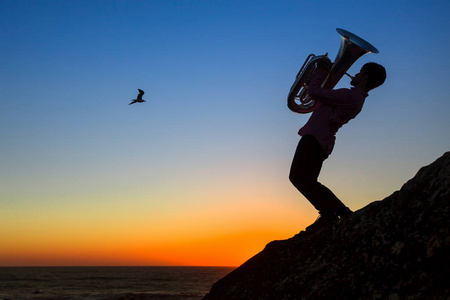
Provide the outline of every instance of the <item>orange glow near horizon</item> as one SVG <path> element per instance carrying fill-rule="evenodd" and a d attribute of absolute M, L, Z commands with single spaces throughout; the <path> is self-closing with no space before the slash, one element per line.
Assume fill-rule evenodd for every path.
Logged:
<path fill-rule="evenodd" d="M 270 242 L 276 239 L 287 239 L 306 226 L 308 222 L 297 222 L 299 213 L 283 203 L 278 204 L 262 199 L 258 201 L 223 201 L 215 206 L 195 205 L 170 215 L 154 216 L 138 205 L 133 211 L 133 215 L 125 217 L 124 211 L 109 211 L 103 215 L 99 214 L 94 218 L 89 218 L 84 215 L 85 207 L 77 211 L 67 211 L 63 214 L 51 214 L 46 207 L 47 217 L 43 218 L 39 210 L 31 208 L 27 218 L 17 219 L 4 219 L 5 224 L 14 224 L 13 228 L 0 229 L 3 239 L 0 251 L 0 266 L 228 266 L 237 267 L 262 250 Z"/>
<path fill-rule="evenodd" d="M 206 237 L 198 239 L 168 242 L 164 244 L 154 245 L 133 241 L 121 244 L 117 241 L 114 245 L 109 243 L 94 245 L 88 242 L 83 245 L 75 242 L 59 246 L 55 240 L 52 244 L 44 245 L 19 245 L 15 247 L 3 248 L 0 257 L 0 266 L 153 266 L 157 265 L 166 266 L 238 266 L 262 250 L 266 244 L 275 239 L 288 238 L 286 234 L 262 231 L 256 232 L 238 232 L 227 235 L 214 237 Z"/>

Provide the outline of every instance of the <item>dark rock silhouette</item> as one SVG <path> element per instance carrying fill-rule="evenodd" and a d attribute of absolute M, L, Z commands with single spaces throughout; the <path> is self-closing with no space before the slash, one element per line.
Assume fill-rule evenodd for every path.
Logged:
<path fill-rule="evenodd" d="M 248 300 L 279 299 L 388 299 L 392 300 L 411 299 L 450 299 L 450 266 L 449 262 L 450 244 L 450 151 L 431 164 L 423 168 L 398 191 L 381 201 L 376 201 L 357 211 L 350 216 L 334 224 L 311 233 L 302 232 L 290 239 L 270 242 L 264 250 L 222 279 L 215 283 L 203 300 L 238 299 Z"/>

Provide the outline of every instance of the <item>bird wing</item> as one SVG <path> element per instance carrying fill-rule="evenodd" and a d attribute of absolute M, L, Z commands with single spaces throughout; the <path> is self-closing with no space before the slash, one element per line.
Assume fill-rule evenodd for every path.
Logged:
<path fill-rule="evenodd" d="M 139 93 L 137 97 L 137 99 L 142 100 L 142 96 L 144 95 L 144 91 L 140 89 L 138 89 Z"/>

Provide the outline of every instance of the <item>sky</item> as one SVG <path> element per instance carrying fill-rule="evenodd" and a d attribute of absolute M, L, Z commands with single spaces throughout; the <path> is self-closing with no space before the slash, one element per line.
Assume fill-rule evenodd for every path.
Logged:
<path fill-rule="evenodd" d="M 358 210 L 395 192 L 421 168 L 450 150 L 450 84 L 450 35 L 450 2 L 440 0 L 320 1 L 208 1 L 204 0 L 164 1 L 46 1 L 0 0 L 0 266 L 165 265 L 238 266 L 263 249 L 270 241 L 290 238 L 315 220 L 318 212 L 288 181 L 290 164 L 299 138 L 298 131 L 311 114 L 295 114 L 287 108 L 286 97 L 299 69 L 309 54 L 336 56 L 342 40 L 335 28 L 343 28 L 367 40 L 379 50 L 379 54 L 367 53 L 350 68 L 349 73 L 356 74 L 364 63 L 373 61 L 384 65 L 388 73 L 385 84 L 370 92 L 362 112 L 339 131 L 334 151 L 324 164 L 319 180 L 333 191 L 351 210 Z M 137 96 L 138 88 L 144 90 L 146 103 L 127 105 Z M 349 87 L 349 78 L 343 78 L 336 88 Z"/>

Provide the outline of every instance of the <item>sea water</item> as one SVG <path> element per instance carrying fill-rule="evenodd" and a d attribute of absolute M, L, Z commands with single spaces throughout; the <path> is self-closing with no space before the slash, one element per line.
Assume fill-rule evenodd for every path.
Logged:
<path fill-rule="evenodd" d="M 232 271 L 232 267 L 0 267 L 0 300 L 6 299 L 15 300 L 33 299 L 38 300 L 60 299 L 87 300 L 143 300 L 152 299 L 176 300 L 183 299 L 188 300 L 201 299 L 210 289 L 213 283 Z"/>

